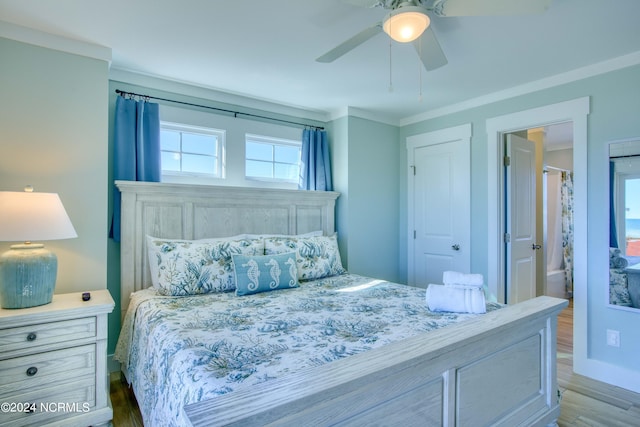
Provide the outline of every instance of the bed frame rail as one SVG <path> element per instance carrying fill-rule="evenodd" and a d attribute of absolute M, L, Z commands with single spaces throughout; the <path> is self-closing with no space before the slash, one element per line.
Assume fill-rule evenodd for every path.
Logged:
<path fill-rule="evenodd" d="M 304 370 L 286 377 L 237 390 L 232 393 L 185 407 L 186 414 L 194 426 L 334 425 L 357 426 L 386 425 L 419 426 L 519 426 L 554 425 L 560 413 L 556 373 L 556 341 L 557 315 L 569 303 L 565 300 L 548 297 L 537 298 L 492 312 L 480 317 L 325 365 Z"/>

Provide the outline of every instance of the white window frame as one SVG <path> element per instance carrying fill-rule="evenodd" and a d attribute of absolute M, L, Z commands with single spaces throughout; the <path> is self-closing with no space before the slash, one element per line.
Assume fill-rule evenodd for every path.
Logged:
<path fill-rule="evenodd" d="M 161 130 L 171 130 L 181 132 L 216 136 L 218 141 L 215 154 L 218 173 L 209 173 L 182 171 L 168 171 L 163 169 L 161 173 L 163 182 L 186 183 L 193 183 L 194 179 L 198 181 L 202 181 L 224 179 L 226 175 L 226 131 L 221 129 L 210 128 L 165 121 L 161 121 L 160 126 Z M 181 148 L 180 154 L 183 153 Z"/>
<path fill-rule="evenodd" d="M 302 147 L 302 140 L 294 140 L 247 133 L 245 135 L 245 180 L 285 183 L 289 183 L 298 184 L 299 178 L 297 177 L 293 179 L 259 177 L 247 176 L 246 161 L 249 160 L 257 160 L 255 159 L 247 159 L 246 146 L 248 142 L 260 143 L 273 146 L 290 146 L 297 147 L 301 155 Z M 298 162 L 298 177 L 300 172 L 301 160 L 299 155 Z M 272 161 L 271 164 L 274 165 L 281 162 Z"/>

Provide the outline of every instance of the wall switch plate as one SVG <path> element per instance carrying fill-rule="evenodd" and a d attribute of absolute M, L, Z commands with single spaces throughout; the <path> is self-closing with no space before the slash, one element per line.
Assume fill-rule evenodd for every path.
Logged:
<path fill-rule="evenodd" d="M 607 329 L 607 345 L 615 347 L 620 347 L 620 335 L 619 331 Z"/>

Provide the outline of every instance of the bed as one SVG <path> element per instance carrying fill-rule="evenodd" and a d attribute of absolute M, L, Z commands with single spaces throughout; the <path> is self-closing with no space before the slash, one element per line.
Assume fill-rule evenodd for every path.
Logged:
<path fill-rule="evenodd" d="M 118 346 L 123 365 L 123 374 L 132 385 L 147 425 L 157 425 L 462 425 L 553 425 L 560 414 L 556 374 L 556 330 L 558 314 L 568 302 L 545 296 L 511 306 L 488 305 L 486 315 L 432 313 L 425 309 L 424 290 L 347 273 L 333 261 L 331 274 L 315 278 L 312 267 L 297 287 L 237 296 L 235 292 L 213 292 L 202 295 L 169 296 L 148 289 L 155 274 L 147 250 L 154 247 L 156 240 L 198 242 L 202 239 L 262 240 L 265 248 L 296 242 L 324 242 L 335 247 L 335 204 L 339 193 L 124 182 L 116 182 L 122 194 L 121 287 L 122 311 L 126 314 Z M 144 348 L 145 342 L 161 344 L 159 348 Z M 288 254 L 275 251 L 268 256 L 279 257 Z M 243 273 L 253 281 L 249 266 Z M 219 336 L 223 325 L 231 331 Z M 248 249 L 254 243 L 241 243 Z M 299 245 L 293 256 L 299 256 Z"/>

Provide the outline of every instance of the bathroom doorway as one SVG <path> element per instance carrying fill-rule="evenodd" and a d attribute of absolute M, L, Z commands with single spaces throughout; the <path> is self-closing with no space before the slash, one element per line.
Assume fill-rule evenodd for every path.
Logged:
<path fill-rule="evenodd" d="M 543 279 L 542 294 L 560 298 L 571 298 L 573 294 L 573 126 L 571 122 L 566 122 L 543 127 L 541 131 L 544 149 L 543 154 L 543 206 L 542 211 L 543 242 L 543 257 L 537 266 Z"/>

